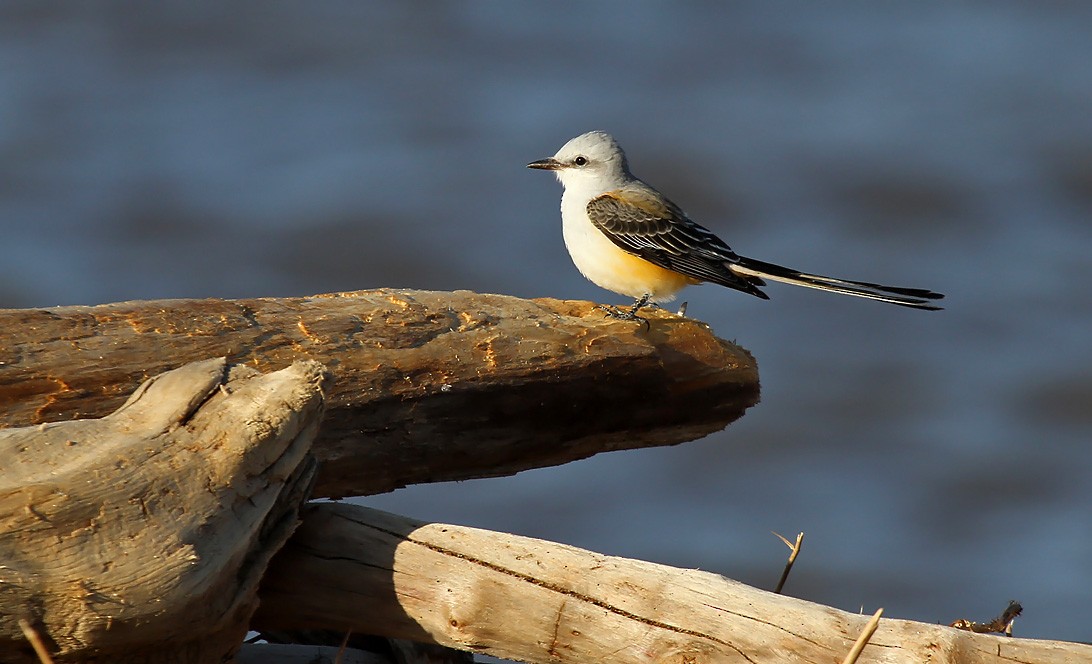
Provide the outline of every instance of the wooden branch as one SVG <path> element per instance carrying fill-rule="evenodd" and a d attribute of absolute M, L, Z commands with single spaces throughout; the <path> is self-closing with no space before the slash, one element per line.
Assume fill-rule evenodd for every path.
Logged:
<path fill-rule="evenodd" d="M 606 556 L 550 542 L 450 525 L 427 524 L 358 506 L 316 503 L 305 508 L 304 523 L 271 565 L 261 589 L 261 605 L 254 618 L 254 629 L 318 626 L 420 640 L 521 661 L 548 663 L 608 661 L 616 664 L 677 662 L 824 663 L 842 661 L 870 620 L 866 617 L 749 587 L 714 574 Z M 884 618 L 857 661 L 957 664 L 1033 662 L 1040 664 L 1092 661 L 1092 646 L 975 634 L 943 626 Z"/>
<path fill-rule="evenodd" d="M 0 661 L 38 662 L 17 622 L 25 619 L 46 642 L 58 662 L 218 662 L 238 650 L 256 603 L 257 586 L 269 560 L 298 524 L 297 514 L 314 478 L 317 462 L 307 453 L 322 416 L 323 390 L 330 379 L 320 364 L 305 361 L 264 376 L 245 366 L 229 369 L 223 358 L 192 363 L 146 381 L 116 412 L 104 418 L 0 430 Z"/>
<path fill-rule="evenodd" d="M 564 463 L 603 451 L 680 443 L 724 428 L 758 400 L 758 377 L 753 358 L 742 349 L 714 337 L 704 324 L 661 312 L 650 313 L 650 330 L 637 323 L 610 320 L 588 303 L 452 292 L 378 290 L 304 298 L 152 301 L 34 310 L 0 310 L 0 427 L 107 414 L 146 377 L 207 356 L 227 356 L 231 362 L 270 371 L 307 357 L 324 363 L 336 377 L 314 453 L 323 461 L 316 489 L 317 496 L 360 495 L 387 491 L 407 484 L 513 474 L 523 469 Z"/>

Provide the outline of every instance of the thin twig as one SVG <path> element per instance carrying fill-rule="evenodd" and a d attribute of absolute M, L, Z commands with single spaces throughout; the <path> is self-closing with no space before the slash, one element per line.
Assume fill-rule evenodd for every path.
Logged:
<path fill-rule="evenodd" d="M 348 630 L 345 635 L 335 658 L 334 664 L 341 664 L 345 652 L 347 648 L 348 643 L 352 634 L 352 630 Z"/>
<path fill-rule="evenodd" d="M 774 591 L 775 593 L 780 594 L 794 563 L 796 558 L 800 551 L 804 533 L 800 532 L 796 537 L 795 544 L 790 542 L 784 537 L 778 533 L 770 531 L 777 537 L 790 549 L 790 554 L 781 576 Z"/>
<path fill-rule="evenodd" d="M 879 608 L 866 625 L 864 629 L 841 664 L 855 664 L 862 651 L 876 630 L 883 612 L 883 608 Z"/>
<path fill-rule="evenodd" d="M 53 664 L 53 660 L 44 642 L 38 632 L 33 628 L 29 622 L 24 619 L 19 619 L 18 623 L 24 635 L 30 643 L 39 659 L 42 664 Z"/>

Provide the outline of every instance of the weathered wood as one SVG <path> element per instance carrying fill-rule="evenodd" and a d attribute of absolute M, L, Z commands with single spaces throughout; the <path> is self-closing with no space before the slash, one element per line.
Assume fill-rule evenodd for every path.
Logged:
<path fill-rule="evenodd" d="M 254 618 L 255 629 L 317 626 L 422 640 L 520 661 L 543 663 L 610 662 L 617 664 L 724 662 L 825 664 L 842 661 L 869 618 L 750 587 L 714 574 L 601 555 L 556 543 L 451 525 L 423 523 L 358 506 L 320 503 L 305 508 L 304 523 L 272 563 L 261 591 L 261 606 Z M 885 618 L 863 651 L 860 662 L 959 664 L 1068 663 L 1092 661 L 1092 646 L 975 634 L 943 626 Z"/>
<path fill-rule="evenodd" d="M 650 313 L 651 326 L 608 319 L 590 303 L 453 292 L 378 290 L 303 298 L 151 301 L 35 310 L 0 310 L 0 427 L 106 414 L 146 377 L 195 359 L 218 356 L 268 372 L 305 357 L 321 361 L 337 376 L 314 452 L 323 462 L 316 488 L 317 496 L 364 495 L 414 483 L 506 475 L 530 468 L 564 463 L 603 451 L 680 443 L 724 428 L 759 399 L 756 363 L 745 350 L 715 337 L 702 323 L 661 312 Z"/>
<path fill-rule="evenodd" d="M 265 376 L 245 366 L 230 369 L 223 358 L 192 363 L 146 381 L 117 411 L 103 418 L 0 430 L 0 661 L 38 662 L 16 623 L 23 617 L 48 641 L 59 662 L 218 662 L 238 649 L 256 603 L 256 589 L 268 562 L 298 523 L 297 513 L 315 476 L 317 462 L 307 453 L 321 419 L 328 374 L 316 362 L 301 362 Z"/>

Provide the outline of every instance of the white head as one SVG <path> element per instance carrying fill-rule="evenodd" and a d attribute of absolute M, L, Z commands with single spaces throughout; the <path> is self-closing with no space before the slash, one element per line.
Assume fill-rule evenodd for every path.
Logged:
<path fill-rule="evenodd" d="M 552 157 L 530 163 L 527 167 L 554 171 L 559 180 L 565 188 L 598 189 L 605 191 L 619 187 L 634 178 L 629 171 L 625 153 L 611 135 L 601 131 L 591 131 L 571 139 Z"/>

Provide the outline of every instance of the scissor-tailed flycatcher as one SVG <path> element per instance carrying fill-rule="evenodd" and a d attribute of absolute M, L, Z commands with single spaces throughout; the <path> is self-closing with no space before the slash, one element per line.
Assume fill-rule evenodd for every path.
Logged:
<path fill-rule="evenodd" d="M 765 299 L 770 299 L 761 289 L 766 279 L 926 310 L 941 309 L 930 302 L 944 296 L 928 290 L 887 286 L 810 274 L 737 255 L 730 247 L 710 231 L 690 220 L 681 209 L 653 188 L 631 174 L 623 150 L 609 134 L 594 130 L 570 140 L 552 157 L 530 163 L 527 167 L 554 171 L 564 188 L 561 205 L 564 241 L 578 270 L 590 281 L 608 290 L 635 298 L 634 306 L 628 311 L 608 310 L 615 316 L 635 320 L 637 311 L 651 302 L 670 301 L 683 287 L 704 282 L 717 283 Z"/>

